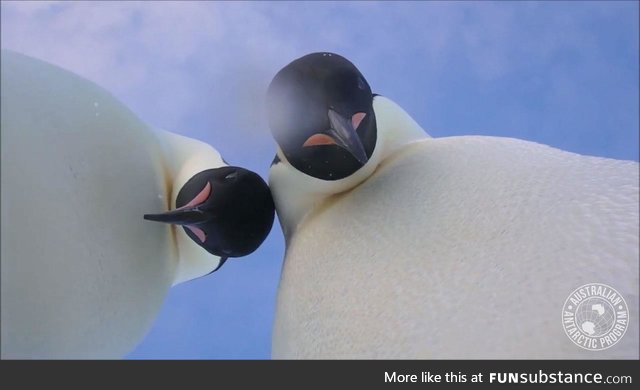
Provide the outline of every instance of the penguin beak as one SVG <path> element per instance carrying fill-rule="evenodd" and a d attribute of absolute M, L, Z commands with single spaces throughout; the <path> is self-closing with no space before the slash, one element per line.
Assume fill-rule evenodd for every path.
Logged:
<path fill-rule="evenodd" d="M 351 119 L 346 118 L 335 111 L 331 109 L 329 109 L 328 115 L 330 123 L 330 128 L 327 133 L 335 140 L 336 144 L 349 152 L 364 166 L 368 160 L 366 153 L 354 126 Z"/>
<path fill-rule="evenodd" d="M 186 208 L 182 208 L 158 214 L 145 214 L 143 219 L 147 220 L 166 223 L 182 225 L 194 225 L 205 222 L 212 218 L 209 214 L 202 211 L 197 207 Z"/>

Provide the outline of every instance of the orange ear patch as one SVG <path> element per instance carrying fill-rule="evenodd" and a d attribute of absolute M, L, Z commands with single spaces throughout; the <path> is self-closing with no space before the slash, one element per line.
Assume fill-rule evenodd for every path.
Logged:
<path fill-rule="evenodd" d="M 202 243 L 204 243 L 206 239 L 206 235 L 204 231 L 201 229 L 197 227 L 189 225 L 185 225 L 185 227 L 189 229 Z"/>
<path fill-rule="evenodd" d="M 360 124 L 365 117 L 366 115 L 366 113 L 360 112 L 355 114 L 352 117 L 352 123 L 353 129 L 357 129 Z"/>
<path fill-rule="evenodd" d="M 198 205 L 202 203 L 207 200 L 211 193 L 211 186 L 210 182 L 207 182 L 207 183 L 203 189 L 201 190 L 199 194 L 195 196 L 192 200 L 185 205 L 175 210 L 179 210 L 193 207 Z"/>
<path fill-rule="evenodd" d="M 336 144 L 335 140 L 331 137 L 325 134 L 319 133 L 318 133 L 311 136 L 306 140 L 302 146 L 305 147 L 310 146 L 325 145 L 329 145 Z"/>

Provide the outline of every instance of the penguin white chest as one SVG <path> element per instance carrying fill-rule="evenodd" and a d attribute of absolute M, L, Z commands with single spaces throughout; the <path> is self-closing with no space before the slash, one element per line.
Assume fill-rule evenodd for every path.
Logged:
<path fill-rule="evenodd" d="M 105 92 L 87 81 L 47 64 L 10 53 L 3 53 L 2 84 L 2 356 L 14 358 L 83 357 L 121 357 L 142 337 L 151 324 L 171 284 L 175 266 L 175 250 L 168 228 L 159 224 L 150 224 L 141 218 L 146 211 L 166 209 L 168 200 L 160 149 L 154 135 L 131 112 Z"/>
<path fill-rule="evenodd" d="M 272 350 L 275 358 L 582 358 L 637 357 L 637 321 L 619 344 L 596 355 L 577 347 L 565 336 L 560 319 L 563 302 L 574 288 L 594 280 L 614 286 L 628 300 L 632 318 L 638 318 L 638 164 L 580 156 L 524 141 L 484 137 L 456 137 L 427 140 L 407 147 L 387 159 L 369 179 L 351 191 L 335 196 L 308 216 L 289 241 L 279 293 Z"/>

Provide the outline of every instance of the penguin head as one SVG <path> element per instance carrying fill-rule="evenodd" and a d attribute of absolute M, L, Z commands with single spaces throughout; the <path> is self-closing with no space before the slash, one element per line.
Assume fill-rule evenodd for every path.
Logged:
<path fill-rule="evenodd" d="M 349 176 L 367 164 L 374 152 L 377 137 L 376 120 L 373 108 L 373 95 L 369 84 L 355 65 L 345 58 L 337 54 L 324 52 L 310 54 L 293 61 L 278 72 L 268 88 L 267 97 L 268 120 L 273 135 L 288 163 L 301 172 L 317 179 L 329 181 L 339 180 Z"/>
<path fill-rule="evenodd" d="M 218 168 L 205 170 L 194 175 L 182 186 L 175 201 L 176 209 L 165 213 L 144 215 L 143 219 L 180 225 L 184 228 L 185 233 L 198 245 L 210 253 L 223 259 L 248 255 L 257 249 L 271 230 L 274 217 L 274 203 L 268 186 L 258 174 L 239 167 L 226 166 Z"/>
<path fill-rule="evenodd" d="M 278 145 L 277 153 L 270 170 L 269 182 L 282 228 L 287 240 L 304 217 L 327 197 L 346 192 L 366 181 L 383 161 L 408 143 L 429 137 L 424 131 L 402 108 L 386 97 L 373 93 L 366 79 L 353 63 L 338 54 L 322 52 L 309 54 L 293 61 L 280 70 L 273 79 L 268 89 L 266 104 L 270 129 Z"/>

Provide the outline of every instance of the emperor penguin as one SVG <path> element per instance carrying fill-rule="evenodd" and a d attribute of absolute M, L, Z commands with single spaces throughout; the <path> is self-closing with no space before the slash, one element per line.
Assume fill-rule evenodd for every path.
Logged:
<path fill-rule="evenodd" d="M 170 286 L 214 272 L 229 258 L 244 256 L 256 250 L 271 230 L 275 211 L 269 188 L 259 175 L 241 167 L 228 166 L 214 148 L 202 142 L 148 126 L 104 89 L 72 73 L 47 63 L 11 51 L 2 51 L 1 123 L 2 173 L 1 182 L 1 350 L 3 359 L 96 358 L 120 358 L 134 348 L 152 325 Z"/>
<path fill-rule="evenodd" d="M 429 137 L 410 115 L 390 99 L 373 93 L 367 80 L 351 61 L 335 53 L 313 53 L 292 61 L 275 75 L 266 93 L 269 125 L 278 148 L 268 177 L 286 243 L 286 253 L 277 297 L 272 353 L 275 359 L 375 359 L 379 358 L 470 359 L 579 359 L 638 358 L 638 290 L 639 234 L 638 163 L 585 156 L 518 139 L 481 136 Z M 578 342 L 603 342 L 580 334 L 562 309 L 574 290 L 588 283 L 600 283 L 614 289 L 627 305 L 603 306 L 609 317 L 601 325 L 616 333 L 594 351 Z"/>

